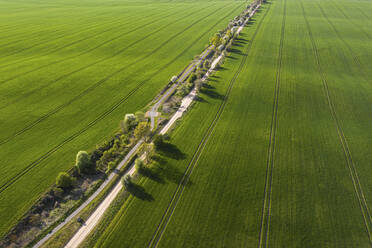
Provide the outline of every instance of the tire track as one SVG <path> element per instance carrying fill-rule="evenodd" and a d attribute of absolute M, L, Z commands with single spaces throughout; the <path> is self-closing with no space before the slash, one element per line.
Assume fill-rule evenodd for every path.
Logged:
<path fill-rule="evenodd" d="M 371 229 L 372 221 L 371 216 L 362 186 L 361 185 L 357 171 L 345 136 L 341 125 L 338 119 L 336 111 L 330 95 L 328 84 L 325 73 L 321 67 L 320 58 L 316 44 L 311 29 L 308 19 L 307 19 L 304 7 L 301 0 L 300 3 L 308 31 L 312 46 L 316 62 L 318 72 L 321 78 L 326 98 L 327 103 L 329 107 L 332 118 L 334 121 L 335 125 L 344 154 L 346 162 L 350 175 L 353 185 L 355 193 L 357 198 L 364 222 L 364 223 L 370 244 L 372 248 L 372 242 L 370 230 Z"/>
<path fill-rule="evenodd" d="M 57 151 L 66 144 L 73 140 L 85 132 L 96 124 L 110 114 L 129 99 L 133 95 L 148 81 L 171 65 L 180 57 L 184 54 L 201 39 L 206 35 L 225 18 L 230 15 L 242 5 L 239 6 L 220 19 L 210 28 L 201 35 L 196 39 L 187 47 L 171 61 L 140 83 L 125 96 L 118 101 L 86 126 L 55 146 L 45 153 L 29 164 L 23 169 L 5 183 L 0 186 L 0 194 L 3 192 L 31 170 L 34 168 L 51 155 Z"/>
<path fill-rule="evenodd" d="M 281 74 L 283 51 L 285 34 L 286 14 L 286 0 L 284 0 L 283 12 L 280 41 L 278 55 L 276 73 L 275 87 L 273 104 L 272 109 L 272 115 L 271 122 L 267 155 L 266 178 L 265 176 L 264 196 L 262 209 L 261 216 L 261 223 L 260 227 L 258 247 L 261 248 L 262 246 L 267 247 L 269 246 L 270 221 L 271 217 L 271 208 L 272 188 L 273 180 L 274 166 L 276 139 L 276 134 L 278 123 L 278 117 L 279 100 L 280 88 Z"/>
<path fill-rule="evenodd" d="M 82 42 L 103 34 L 109 32 L 114 29 L 119 28 L 116 26 L 112 26 L 112 27 L 101 32 L 97 33 L 96 32 L 92 35 L 79 39 L 57 48 L 47 52 L 42 55 L 37 54 L 33 56 L 17 60 L 7 64 L 1 64 L 5 61 L 0 61 L 0 69 L 8 68 L 9 66 L 16 65 L 23 62 L 27 62 L 39 57 L 43 56 L 47 56 L 54 53 Z M 54 42 L 61 39 L 70 37 L 82 33 L 82 30 L 79 30 L 78 32 L 74 32 L 69 34 L 63 33 L 59 36 L 51 40 L 44 40 L 28 47 L 23 48 L 19 50 L 17 50 L 12 53 L 5 55 L 7 56 L 2 56 L 2 59 L 6 60 L 6 58 L 10 57 L 28 50 L 38 46 L 43 45 Z M 120 24 L 120 18 L 117 18 L 117 20 L 109 23 L 103 23 L 105 24 L 100 23 L 92 25 L 89 27 L 83 30 L 85 32 L 89 31 L 94 30 L 100 27 L 105 26 L 112 24 Z M 20 42 L 28 42 L 29 40 L 27 37 L 23 40 L 19 40 L 12 43 L 12 44 Z M 131 22 L 121 24 L 126 25 Z"/>
<path fill-rule="evenodd" d="M 22 134 L 36 125 L 65 108 L 71 104 L 95 89 L 110 79 L 114 76 L 124 71 L 130 67 L 146 59 L 150 56 L 154 54 L 162 48 L 168 43 L 175 38 L 180 35 L 184 32 L 189 29 L 202 19 L 205 17 L 203 17 L 198 20 L 179 32 L 172 36 L 167 40 L 161 44 L 151 52 L 143 56 L 129 64 L 122 67 L 116 71 L 102 79 L 96 82 L 78 94 L 68 101 L 62 104 L 51 110 L 47 113 L 41 116 L 37 119 L 25 127 L 21 129 L 4 139 L 0 141 L 0 146 L 7 143 L 16 137 Z M 102 61 L 97 61 L 82 68 L 80 68 L 72 72 L 61 77 L 57 80 L 51 83 L 54 83 L 82 70 L 90 67 L 101 62 L 106 59 L 100 60 Z M 146 36 L 132 43 L 127 47 L 119 51 L 115 56 L 130 48 L 132 46 L 136 44 L 140 41 L 149 37 L 154 33 L 156 33 L 156 30 Z M 44 87 L 40 87 L 30 92 L 30 94 L 36 91 L 44 88 L 50 86 L 49 84 Z M 20 99 L 22 99 L 26 96 L 21 96 Z M 165 25 L 165 26 L 161 28 L 165 28 L 169 25 Z M 214 14 L 212 13 L 204 18 Z M 197 12 L 189 14 L 192 15 Z M 9 104 L 4 107 L 10 106 Z M 226 7 L 224 6 L 219 9 Z M 1 109 L 5 107 L 0 108 Z"/>
<path fill-rule="evenodd" d="M 353 51 L 351 47 L 342 37 L 334 25 L 329 19 L 327 15 L 319 3 L 320 2 L 316 2 L 318 6 L 318 7 L 322 13 L 323 16 L 327 21 L 330 25 L 340 41 L 346 46 L 352 56 L 354 61 L 358 68 L 360 72 L 363 76 L 365 81 L 367 82 L 369 81 L 365 71 L 362 67 L 364 67 L 363 66 L 358 57 Z"/>
<path fill-rule="evenodd" d="M 366 35 L 368 39 L 371 40 L 371 36 L 366 32 L 363 29 L 363 27 L 359 27 L 361 26 L 356 24 L 355 23 L 350 17 L 346 15 L 344 11 L 336 4 L 332 1 L 331 1 L 333 4 L 337 9 L 344 17 L 344 18 L 348 20 L 348 22 L 353 24 L 356 28 L 357 26 L 361 32 Z"/>
<path fill-rule="evenodd" d="M 173 195 L 169 204 L 161 218 L 160 222 L 157 227 L 147 247 L 157 247 L 157 246 L 163 235 L 163 234 L 167 227 L 181 197 L 190 177 L 190 176 L 198 161 L 207 143 L 213 132 L 215 127 L 223 112 L 225 108 L 228 98 L 236 80 L 244 66 L 249 53 L 255 38 L 271 6 L 269 5 L 264 15 L 261 19 L 253 35 L 251 40 L 244 53 L 243 58 L 238 68 L 230 82 L 224 98 L 218 109 L 214 118 L 212 122 L 205 132 L 203 137 L 196 150 L 193 155 L 191 160 L 187 166 L 185 172 L 176 189 Z"/>
<path fill-rule="evenodd" d="M 169 17 L 178 14 L 176 13 L 172 13 L 166 16 L 162 16 L 159 18 L 148 22 L 130 31 L 121 34 L 103 42 L 94 47 L 76 55 L 71 56 L 60 60 L 55 61 L 45 65 L 40 66 L 26 72 L 21 73 L 7 79 L 0 81 L 0 85 L 16 79 L 20 77 L 47 67 L 53 65 L 72 59 L 77 58 L 83 55 L 88 54 L 93 51 L 122 37 L 137 31 L 144 28 L 142 27 L 150 26 L 155 23 Z M 96 61 L 86 66 L 80 68 L 74 71 L 67 74 L 63 75 L 55 80 L 50 84 L 52 84 L 75 73 L 94 65 L 112 58 L 120 54 L 131 47 L 129 46 L 124 48 L 105 58 Z M 39 90 L 49 86 L 50 85 L 45 85 L 47 86 L 42 86 L 32 91 L 33 92 L 39 91 Z M 150 36 L 149 34 L 141 38 L 145 39 Z M 5 107 L 6 107 L 13 103 L 7 103 Z M 21 99 L 25 97 L 23 96 L 18 98 Z M 135 41 L 138 43 L 141 39 Z M 137 43 L 132 42 L 131 45 L 135 44 Z M 188 10 L 187 8 L 183 11 Z M 3 106 L 0 109 L 4 108 Z M 160 29 L 156 29 L 159 31 Z M 154 32 L 150 33 L 153 34 Z M 28 96 L 29 94 L 25 95 Z"/>
<path fill-rule="evenodd" d="M 39 29 L 44 27 L 46 25 L 44 24 L 40 24 L 29 27 L 33 30 L 31 33 L 33 36 L 30 37 L 30 34 L 30 33 L 24 33 L 21 35 L 17 37 L 17 33 L 6 36 L 0 37 L 4 40 L 13 38 L 15 40 L 12 40 L 7 43 L 0 44 L 0 49 L 6 48 L 6 46 L 26 41 L 26 42 L 30 42 L 31 37 L 32 41 L 39 40 L 38 36 L 44 32 L 49 32 L 53 33 L 64 32 L 59 29 L 71 26 L 71 24 L 69 24 L 57 25 L 52 28 L 46 30 L 44 29 Z M 87 22 L 82 24 L 84 25 L 89 24 L 97 18 L 103 17 L 108 14 L 110 14 L 110 12 L 106 12 L 108 13 L 102 13 L 87 20 L 84 20 Z M 90 28 L 103 25 L 105 24 L 94 23 L 85 28 Z M 79 32 L 74 32 L 64 35 L 72 35 L 79 34 L 82 30 L 77 31 Z M 56 39 L 58 38 L 56 38 L 52 40 L 48 39 L 45 40 L 41 43 L 39 44 L 46 43 L 47 43 Z M 13 27 L 8 29 L 14 31 L 20 27 Z M 21 25 L 17 25 L 24 28 L 25 23 Z M 7 31 L 2 31 L 3 34 L 7 33 Z M 35 33 L 35 29 L 37 29 L 38 33 Z M 7 57 L 12 55 L 10 53 Z M 117 18 L 116 21 L 121 19 Z"/>

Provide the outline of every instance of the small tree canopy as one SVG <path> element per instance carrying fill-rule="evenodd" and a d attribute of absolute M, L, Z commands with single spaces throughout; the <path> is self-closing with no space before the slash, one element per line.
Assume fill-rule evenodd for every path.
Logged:
<path fill-rule="evenodd" d="M 146 122 L 140 122 L 136 128 L 134 132 L 134 136 L 138 139 L 141 139 L 142 137 L 146 138 L 150 133 L 150 125 Z"/>
<path fill-rule="evenodd" d="M 59 173 L 56 179 L 56 183 L 57 187 L 65 189 L 70 187 L 72 186 L 74 181 L 72 177 L 67 173 L 66 172 L 63 172 Z"/>
<path fill-rule="evenodd" d="M 141 173 L 144 167 L 144 164 L 142 160 L 140 159 L 136 159 L 135 162 L 135 169 L 140 173 Z"/>
<path fill-rule="evenodd" d="M 85 151 L 79 151 L 77 154 L 76 159 L 76 163 L 75 165 L 79 173 L 79 174 L 86 173 L 90 172 L 92 170 L 92 166 L 93 164 L 90 159 L 89 154 Z"/>
<path fill-rule="evenodd" d="M 221 35 L 218 33 L 216 34 L 210 39 L 210 43 L 216 47 L 218 47 L 221 43 L 222 42 L 221 39 Z"/>
<path fill-rule="evenodd" d="M 126 175 L 126 177 L 125 175 L 122 181 L 123 185 L 124 185 L 125 189 L 129 189 L 132 184 L 132 179 L 130 175 Z"/>

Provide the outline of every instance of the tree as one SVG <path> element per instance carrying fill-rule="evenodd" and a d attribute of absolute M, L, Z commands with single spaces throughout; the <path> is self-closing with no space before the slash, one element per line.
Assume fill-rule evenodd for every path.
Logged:
<path fill-rule="evenodd" d="M 192 83 L 197 79 L 197 75 L 194 73 L 193 73 L 189 76 L 188 81 L 188 83 Z"/>
<path fill-rule="evenodd" d="M 146 139 L 149 136 L 150 132 L 150 125 L 146 122 L 140 122 L 136 128 L 134 132 L 134 137 L 135 135 L 136 139 L 141 139 L 142 137 Z"/>
<path fill-rule="evenodd" d="M 136 159 L 135 162 L 135 168 L 137 172 L 141 173 L 143 171 L 144 167 L 144 162 L 140 159 Z"/>
<path fill-rule="evenodd" d="M 123 121 L 121 123 L 121 127 L 124 133 L 125 133 L 136 127 L 136 126 L 138 123 L 138 121 L 135 115 L 133 114 L 126 114 Z"/>
<path fill-rule="evenodd" d="M 218 47 L 221 43 L 222 42 L 221 39 L 221 35 L 218 33 L 216 34 L 210 39 L 210 43 L 213 45 L 215 46 L 213 47 Z"/>
<path fill-rule="evenodd" d="M 209 69 L 210 68 L 210 64 L 209 60 L 205 60 L 204 64 L 204 68 Z"/>
<path fill-rule="evenodd" d="M 106 174 L 108 174 L 115 169 L 116 165 L 115 163 L 111 161 L 112 162 L 109 162 L 106 170 Z"/>
<path fill-rule="evenodd" d="M 130 175 L 125 175 L 122 181 L 122 182 L 125 188 L 126 189 L 128 190 L 132 185 L 132 179 Z"/>
<path fill-rule="evenodd" d="M 73 177 L 71 177 L 68 173 L 64 172 L 60 172 L 57 177 L 56 179 L 56 183 L 57 187 L 64 189 L 70 188 L 73 185 L 74 181 Z"/>
<path fill-rule="evenodd" d="M 92 166 L 93 164 L 90 159 L 89 154 L 85 151 L 79 151 L 77 154 L 76 159 L 76 163 L 75 165 L 79 173 L 80 174 L 84 173 L 88 173 L 91 172 L 93 166 Z"/>

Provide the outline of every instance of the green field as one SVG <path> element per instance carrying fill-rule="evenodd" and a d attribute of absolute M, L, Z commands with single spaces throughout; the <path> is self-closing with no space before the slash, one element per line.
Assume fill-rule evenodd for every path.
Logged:
<path fill-rule="evenodd" d="M 0 130 L 0 161 L 1 165 L 0 192 L 0 232 L 1 236 L 23 215 L 43 192 L 54 183 L 56 175 L 61 171 L 67 170 L 73 165 L 76 152 L 80 150 L 88 150 L 114 133 L 125 113 L 136 111 L 144 107 L 168 82 L 171 77 L 181 71 L 193 57 L 203 50 L 211 36 L 218 30 L 225 27 L 230 19 L 242 11 L 246 5 L 246 1 L 135 1 L 125 0 L 103 1 L 99 0 L 87 1 L 61 0 L 41 1 L 5 1 L 0 1 Z"/>
<path fill-rule="evenodd" d="M 372 221 L 370 211 L 372 192 L 371 171 L 372 151 L 372 79 L 372 34 L 370 17 L 372 3 L 368 1 L 342 1 L 276 0 L 264 5 L 252 24 L 245 29 L 224 66 L 210 82 L 210 86 L 201 95 L 202 100 L 197 102 L 171 136 L 173 145 L 179 150 L 177 158 L 167 158 L 162 163 L 162 180 L 142 179 L 141 184 L 151 200 L 132 197 L 126 202 L 96 244 L 97 247 L 316 247 L 371 247 Z M 185 174 L 189 179 L 185 182 L 181 177 Z"/>

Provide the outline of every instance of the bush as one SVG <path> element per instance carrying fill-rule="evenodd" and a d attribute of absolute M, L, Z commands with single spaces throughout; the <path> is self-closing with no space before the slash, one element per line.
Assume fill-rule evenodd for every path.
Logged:
<path fill-rule="evenodd" d="M 91 165 L 95 165 L 91 162 L 89 155 L 86 151 L 79 151 L 77 154 L 76 159 L 76 163 L 75 165 L 79 174 L 92 172 L 91 171 L 95 168 Z"/>
<path fill-rule="evenodd" d="M 132 185 L 132 179 L 130 175 L 125 175 L 122 181 L 122 182 L 125 188 L 125 189 L 129 190 Z"/>
<path fill-rule="evenodd" d="M 116 163 L 114 162 L 109 162 L 107 167 L 106 174 L 108 174 L 115 169 L 116 165 Z"/>
<path fill-rule="evenodd" d="M 63 193 L 64 193 L 63 189 L 57 187 L 53 189 L 53 192 L 56 197 L 61 198 L 63 197 Z"/>
<path fill-rule="evenodd" d="M 194 73 L 193 73 L 189 76 L 188 81 L 188 83 L 193 83 L 197 78 L 196 74 Z"/>
<path fill-rule="evenodd" d="M 56 183 L 57 187 L 64 189 L 65 189 L 69 188 L 73 186 L 74 180 L 69 174 L 65 172 L 60 172 L 62 173 L 59 173 L 56 179 Z"/>
<path fill-rule="evenodd" d="M 140 173 L 142 172 L 144 168 L 144 164 L 142 160 L 140 159 L 136 159 L 135 162 L 135 167 L 136 171 Z"/>
<path fill-rule="evenodd" d="M 150 125 L 146 122 L 142 122 L 140 123 L 139 123 L 134 132 L 134 135 L 136 139 L 147 138 L 150 134 Z"/>

